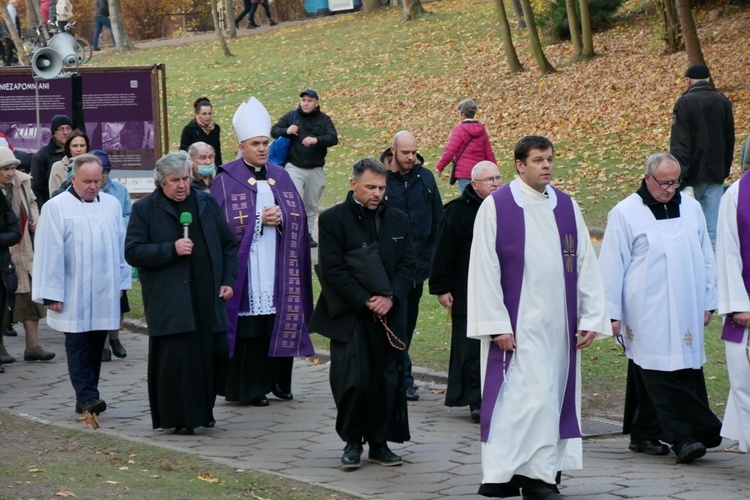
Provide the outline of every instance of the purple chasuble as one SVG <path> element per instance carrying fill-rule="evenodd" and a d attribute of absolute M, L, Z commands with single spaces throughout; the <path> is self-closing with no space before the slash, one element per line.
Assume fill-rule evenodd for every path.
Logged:
<path fill-rule="evenodd" d="M 743 264 L 742 271 L 742 276 L 746 291 L 750 289 L 750 180 L 746 172 L 741 178 L 739 182 L 739 187 L 737 207 L 737 224 L 740 247 L 740 253 Z M 735 324 L 731 316 L 727 316 L 725 319 L 721 337 L 722 340 L 737 343 L 741 342 L 744 335 L 745 327 L 741 326 Z"/>
<path fill-rule="evenodd" d="M 276 231 L 276 261 L 274 295 L 274 304 L 276 311 L 268 356 L 276 357 L 311 356 L 314 352 L 307 325 L 313 309 L 309 236 L 303 203 L 290 177 L 282 167 L 269 162 L 266 166 L 267 170 L 266 178 L 282 215 L 281 229 L 269 226 L 265 229 Z M 227 302 L 228 330 L 230 357 L 233 357 L 239 312 L 249 310 L 249 289 L 248 262 L 256 219 L 257 181 L 243 160 L 238 159 L 219 167 L 219 172 L 211 188 L 211 193 L 217 200 L 235 237 L 238 247 L 239 271 L 233 297 Z"/>
<path fill-rule="evenodd" d="M 575 403 L 576 371 L 577 292 L 577 248 L 578 244 L 576 219 L 572 199 L 563 192 L 549 186 L 557 194 L 557 204 L 553 211 L 559 233 L 564 274 L 569 343 L 569 365 L 559 425 L 560 439 L 581 438 Z M 497 215 L 497 226 L 496 249 L 501 270 L 501 283 L 505 306 L 508 311 L 516 343 L 523 343 L 523 337 L 518 336 L 516 327 L 523 279 L 525 247 L 524 209 L 516 204 L 509 184 L 508 184 L 492 193 Z M 494 342 L 490 342 L 483 395 L 483 403 L 481 409 L 481 442 L 487 442 L 494 408 L 504 382 L 505 374 L 512 359 L 513 351 L 504 352 Z"/>

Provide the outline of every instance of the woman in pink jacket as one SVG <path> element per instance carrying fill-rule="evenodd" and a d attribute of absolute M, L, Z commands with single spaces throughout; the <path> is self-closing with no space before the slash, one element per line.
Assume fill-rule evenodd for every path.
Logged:
<path fill-rule="evenodd" d="M 474 166 L 481 161 L 487 160 L 496 163 L 496 159 L 492 150 L 486 130 L 483 124 L 474 119 L 477 109 L 476 104 L 470 99 L 464 99 L 458 105 L 461 122 L 453 129 L 443 154 L 435 166 L 440 177 L 446 167 L 452 168 L 451 162 L 457 159 L 455 177 L 458 182 L 461 193 L 471 181 L 471 172 Z"/>

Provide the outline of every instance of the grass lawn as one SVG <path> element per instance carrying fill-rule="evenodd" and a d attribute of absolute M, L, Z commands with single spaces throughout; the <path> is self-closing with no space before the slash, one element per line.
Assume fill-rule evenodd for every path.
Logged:
<path fill-rule="evenodd" d="M 402 25 L 398 8 L 383 9 L 366 17 L 362 12 L 295 26 L 284 26 L 228 42 L 234 57 L 224 57 L 217 42 L 145 49 L 126 54 L 111 52 L 98 53 L 91 63 L 103 66 L 167 64 L 170 147 L 176 148 L 181 129 L 192 116 L 191 104 L 199 95 L 208 95 L 214 104 L 214 117 L 222 127 L 223 155 L 231 159 L 237 147 L 230 121 L 237 106 L 251 96 L 259 97 L 275 120 L 297 104 L 300 90 L 311 87 L 320 93 L 322 110 L 331 116 L 339 131 L 339 145 L 329 151 L 326 167 L 328 178 L 321 205 L 330 206 L 343 200 L 352 163 L 363 156 L 379 156 L 399 129 L 415 132 L 428 168 L 433 168 L 457 119 L 456 104 L 463 98 L 472 97 L 480 107 L 477 118 L 486 125 L 501 171 L 508 180 L 514 175 L 511 159 L 514 142 L 525 134 L 547 135 L 556 145 L 555 185 L 575 196 L 590 227 L 605 227 L 608 210 L 638 187 L 647 155 L 668 148 L 671 109 L 683 90 L 681 77 L 688 62 L 685 53 L 664 55 L 650 20 L 636 14 L 644 3 L 632 0 L 625 6 L 631 14 L 594 38 L 598 57 L 586 63 L 572 65 L 570 43 L 547 45 L 544 52 L 559 72 L 542 77 L 537 71 L 523 31 L 514 31 L 514 42 L 526 72 L 519 74 L 508 73 L 499 35 L 493 1 L 476 0 L 468 2 L 433 1 L 427 4 L 431 16 Z M 745 36 L 750 17 L 748 7 L 732 7 L 728 15 L 709 22 L 708 11 L 699 7 L 696 13 L 702 48 L 717 84 L 733 102 L 739 147 L 750 128 L 750 90 L 744 65 L 737 64 L 737 54 L 750 54 L 750 37 Z M 584 388 L 595 410 L 619 414 L 627 364 L 618 347 L 607 340 L 596 343 L 584 353 Z M 415 365 L 447 371 L 449 352 L 447 316 L 434 297 L 425 294 L 411 352 Z M 717 319 L 706 332 L 707 363 L 705 369 L 714 410 L 722 414 L 728 387 Z M 445 201 L 459 194 L 445 179 L 439 184 Z M 327 347 L 325 340 L 315 335 L 317 347 Z M 135 306 L 140 294 L 134 290 L 130 297 Z"/>

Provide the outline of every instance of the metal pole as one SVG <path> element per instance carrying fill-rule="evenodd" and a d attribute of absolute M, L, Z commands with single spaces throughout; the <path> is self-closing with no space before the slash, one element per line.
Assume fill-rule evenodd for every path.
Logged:
<path fill-rule="evenodd" d="M 35 98 L 36 116 L 36 120 L 37 128 L 36 132 L 37 140 L 37 154 L 41 147 L 41 130 L 40 117 L 39 94 L 39 86 L 38 88 L 39 81 L 38 76 L 34 75 Z"/>

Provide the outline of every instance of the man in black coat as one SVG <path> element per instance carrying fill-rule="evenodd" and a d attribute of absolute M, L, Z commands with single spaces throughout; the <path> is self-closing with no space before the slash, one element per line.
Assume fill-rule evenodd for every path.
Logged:
<path fill-rule="evenodd" d="M 228 362 L 227 315 L 225 302 L 232 297 L 238 270 L 237 250 L 234 238 L 216 200 L 207 192 L 190 189 L 190 175 L 187 152 L 168 153 L 156 163 L 155 176 L 157 189 L 133 205 L 125 243 L 125 258 L 133 266 L 138 267 L 149 336 L 148 385 L 153 428 L 173 428 L 178 434 L 192 434 L 195 427 L 214 427 L 213 411 L 216 395 L 224 393 L 226 366 Z M 188 237 L 184 237 L 181 219 L 188 213 L 192 221 L 188 227 Z"/>
<path fill-rule="evenodd" d="M 472 181 L 458 198 L 447 203 L 438 234 L 429 280 L 430 293 L 437 296 L 439 303 L 450 310 L 452 321 L 452 330 L 448 385 L 446 393 L 445 405 L 450 407 L 469 406 L 471 419 L 476 422 L 480 421 L 481 398 L 480 363 L 480 342 L 466 337 L 467 317 L 467 295 L 469 260 L 473 235 L 474 222 L 480 206 L 483 200 L 502 185 L 502 179 L 497 165 L 489 161 L 481 161 L 474 166 L 471 173 Z"/>
<path fill-rule="evenodd" d="M 673 109 L 670 143 L 670 152 L 679 162 L 681 169 L 681 179 L 686 193 L 691 194 L 700 202 L 705 216 L 708 230 L 712 245 L 715 248 L 719 204 L 724 191 L 723 185 L 730 172 L 735 142 L 734 122 L 731 102 L 724 96 L 716 91 L 711 81 L 708 68 L 702 64 L 694 64 L 689 67 L 685 74 L 686 91 L 677 101 Z"/>
<path fill-rule="evenodd" d="M 308 230 L 312 233 L 318 210 L 318 203 L 325 187 L 326 175 L 324 168 L 327 150 L 338 143 L 337 131 L 330 117 L 320 110 L 318 93 L 311 89 L 307 89 L 300 93 L 300 104 L 297 109 L 288 112 L 271 128 L 271 134 L 274 139 L 281 137 L 291 140 L 288 155 L 284 166 L 292 179 L 297 190 L 304 202 L 308 223 Z M 310 237 L 310 247 L 317 247 L 317 243 Z"/>
<path fill-rule="evenodd" d="M 52 136 L 48 144 L 39 149 L 33 158 L 32 169 L 32 189 L 36 195 L 39 208 L 41 211 L 43 204 L 50 200 L 49 185 L 49 181 L 51 166 L 56 162 L 61 160 L 65 155 L 64 146 L 68 136 L 72 131 L 73 124 L 70 118 L 65 115 L 55 115 L 50 122 L 50 129 Z"/>
<path fill-rule="evenodd" d="M 350 469 L 359 467 L 363 441 L 369 443 L 368 460 L 386 466 L 401 465 L 402 459 L 388 448 L 386 441 L 402 442 L 410 439 L 405 394 L 402 354 L 405 344 L 406 315 L 405 302 L 414 279 L 415 257 L 408 218 L 404 213 L 383 203 L 387 171 L 381 163 L 373 158 L 366 158 L 354 164 L 347 200 L 321 213 L 319 224 L 320 243 L 319 272 L 322 291 L 310 323 L 310 329 L 331 339 L 330 383 L 337 408 L 336 432 L 347 443 L 341 460 L 342 468 Z"/>
<path fill-rule="evenodd" d="M 424 160 L 417 152 L 417 140 L 414 135 L 407 131 L 400 131 L 395 135 L 391 146 L 381 154 L 380 160 L 388 169 L 386 199 L 389 205 L 407 213 L 410 222 L 417 262 L 415 278 L 407 300 L 407 350 L 404 355 L 404 365 L 406 381 L 406 396 L 408 401 L 415 401 L 419 399 L 411 372 L 411 362 L 408 351 L 418 319 L 420 301 L 423 293 L 423 283 L 428 277 L 440 221 L 443 215 L 443 207 L 439 191 L 434 177 L 431 171 L 424 167 Z"/>

